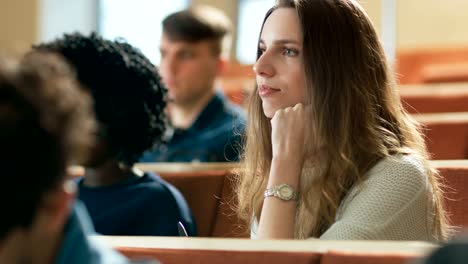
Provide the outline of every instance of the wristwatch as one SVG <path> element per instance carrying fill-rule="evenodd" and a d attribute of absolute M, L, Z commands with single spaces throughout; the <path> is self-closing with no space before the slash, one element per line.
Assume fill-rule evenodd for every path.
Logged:
<path fill-rule="evenodd" d="M 295 201 L 298 199 L 299 193 L 295 191 L 293 187 L 287 184 L 280 184 L 282 185 L 275 186 L 271 188 L 267 188 L 264 193 L 264 198 L 272 196 L 277 197 L 282 200 L 286 201 L 290 201 L 291 200 Z"/>

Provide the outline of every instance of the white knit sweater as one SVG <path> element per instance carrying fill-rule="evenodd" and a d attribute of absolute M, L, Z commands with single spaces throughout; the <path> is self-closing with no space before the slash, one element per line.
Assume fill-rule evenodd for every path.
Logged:
<path fill-rule="evenodd" d="M 354 187 L 340 205 L 334 222 L 330 227 L 320 238 L 331 240 L 403 240 L 436 241 L 431 228 L 433 211 L 432 202 L 432 189 L 429 183 L 425 167 L 415 155 L 399 155 L 394 157 L 384 159 L 377 164 L 368 172 L 366 180 L 358 186 Z M 257 221 L 255 218 L 251 226 L 251 238 L 256 238 Z"/>

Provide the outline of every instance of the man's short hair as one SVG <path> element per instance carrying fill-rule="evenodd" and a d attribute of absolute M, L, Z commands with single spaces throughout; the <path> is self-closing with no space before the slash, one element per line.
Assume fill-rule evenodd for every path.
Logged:
<path fill-rule="evenodd" d="M 165 18 L 162 23 L 163 31 L 171 41 L 182 41 L 192 43 L 194 43 L 206 40 L 213 41 L 214 44 L 213 51 L 216 56 L 223 56 L 228 57 L 229 55 L 232 38 L 231 34 L 232 28 L 232 24 L 228 17 L 223 12 L 216 8 L 209 6 L 202 5 L 174 13 Z"/>
<path fill-rule="evenodd" d="M 2 213 L 0 220 L 0 239 L 4 238 L 9 231 L 16 227 L 29 227 L 43 199 L 45 193 L 62 183 L 65 178 L 66 168 L 73 161 L 79 162 L 91 145 L 94 131 L 94 124 L 90 99 L 78 87 L 72 70 L 65 62 L 56 56 L 32 54 L 19 61 L 0 58 L 0 164 L 2 179 L 0 194 L 0 209 Z"/>

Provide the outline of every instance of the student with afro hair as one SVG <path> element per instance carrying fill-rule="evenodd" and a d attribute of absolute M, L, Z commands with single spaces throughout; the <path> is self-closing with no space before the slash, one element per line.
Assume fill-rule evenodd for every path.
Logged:
<path fill-rule="evenodd" d="M 49 43 L 44 43 L 34 47 L 35 51 L 59 53 L 75 68 L 78 80 L 90 93 L 94 100 L 94 109 L 99 128 L 96 134 L 97 140 L 91 155 L 85 165 L 85 176 L 77 181 L 79 192 L 79 198 L 86 205 L 97 232 L 106 235 L 115 235 L 178 236 L 177 222 L 183 222 L 189 235 L 196 235 L 196 226 L 186 201 L 176 188 L 152 173 L 144 173 L 132 167 L 144 151 L 161 142 L 166 126 L 165 106 L 166 88 L 162 85 L 156 68 L 141 52 L 125 42 L 105 40 L 93 32 L 89 37 L 78 33 L 66 35 Z"/>

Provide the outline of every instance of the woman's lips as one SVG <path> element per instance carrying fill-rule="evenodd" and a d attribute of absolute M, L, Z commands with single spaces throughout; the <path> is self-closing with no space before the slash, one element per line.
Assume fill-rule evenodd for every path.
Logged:
<path fill-rule="evenodd" d="M 263 97 L 269 96 L 273 94 L 282 91 L 279 89 L 273 88 L 269 86 L 265 85 L 260 85 L 258 91 L 260 96 Z"/>

